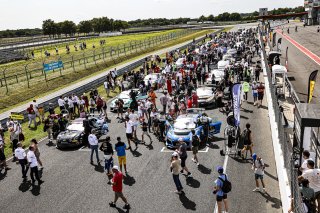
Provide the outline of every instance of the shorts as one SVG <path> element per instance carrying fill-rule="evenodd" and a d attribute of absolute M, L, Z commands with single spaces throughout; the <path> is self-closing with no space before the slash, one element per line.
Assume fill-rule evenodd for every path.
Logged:
<path fill-rule="evenodd" d="M 192 147 L 193 154 L 197 154 L 198 152 L 199 147 Z"/>
<path fill-rule="evenodd" d="M 187 157 L 180 157 L 181 161 L 181 166 L 183 169 L 186 165 L 186 161 Z"/>
<path fill-rule="evenodd" d="M 127 140 L 128 139 L 133 139 L 132 133 L 126 133 Z"/>
<path fill-rule="evenodd" d="M 258 93 L 258 100 L 263 100 L 264 94 L 265 93 Z"/>
<path fill-rule="evenodd" d="M 258 93 L 253 93 L 253 97 L 258 97 Z"/>
<path fill-rule="evenodd" d="M 227 194 L 222 195 L 224 196 L 218 196 L 217 194 L 216 199 L 217 202 L 221 202 L 223 200 L 227 199 Z"/>
<path fill-rule="evenodd" d="M 262 181 L 263 179 L 263 175 L 255 174 L 255 180 L 261 179 Z"/>
<path fill-rule="evenodd" d="M 68 109 L 69 113 L 74 113 L 74 108 L 72 107 L 73 108 L 69 108 L 69 111 Z"/>
<path fill-rule="evenodd" d="M 126 165 L 126 156 L 118 156 L 119 165 L 123 165 L 122 164 Z"/>
<path fill-rule="evenodd" d="M 115 197 L 116 199 L 121 198 L 122 198 L 123 200 L 124 196 L 122 192 L 115 192 Z"/>

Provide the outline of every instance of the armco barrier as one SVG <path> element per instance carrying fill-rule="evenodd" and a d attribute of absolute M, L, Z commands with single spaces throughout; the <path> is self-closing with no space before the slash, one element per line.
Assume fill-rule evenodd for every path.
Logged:
<path fill-rule="evenodd" d="M 69 95 L 74 93 L 75 94 L 79 96 L 86 92 L 90 91 L 92 89 L 102 85 L 105 80 L 105 75 L 101 77 L 98 77 L 95 79 L 89 82 L 87 82 L 83 85 L 72 90 L 70 90 L 66 92 L 62 92 L 54 97 L 44 102 L 39 102 L 36 104 L 44 106 L 45 111 L 47 111 L 49 103 L 52 103 L 54 107 L 58 107 L 57 100 L 60 96 L 64 96 Z M 126 71 L 131 70 L 141 65 L 145 62 L 145 58 L 137 60 L 134 61 L 130 64 L 118 70 L 117 70 L 119 75 L 121 75 Z M 0 123 L 2 127 L 6 128 L 6 122 L 8 118 L 9 117 L 6 117 L 4 119 L 3 115 L 1 119 L 0 117 Z M 180 46 L 176 49 L 183 49 L 187 47 L 191 44 L 192 44 L 192 40 L 186 44 Z M 26 109 L 17 112 L 23 114 L 25 118 L 26 121 L 27 119 L 27 115 Z M 198 43 L 207 37 L 203 36 L 195 40 L 196 43 Z M 221 32 L 225 29 L 222 29 L 215 32 L 216 34 Z"/>

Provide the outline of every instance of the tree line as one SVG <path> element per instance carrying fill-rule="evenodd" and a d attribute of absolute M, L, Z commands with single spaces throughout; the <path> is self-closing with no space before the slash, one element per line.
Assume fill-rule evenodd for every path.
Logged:
<path fill-rule="evenodd" d="M 231 13 L 225 12 L 220 14 L 216 16 L 212 15 L 206 16 L 203 15 L 198 18 L 193 19 L 189 18 L 182 18 L 168 19 L 164 18 L 144 19 L 139 19 L 132 21 L 115 20 L 111 18 L 106 17 L 94 18 L 90 20 L 86 20 L 82 21 L 78 24 L 76 24 L 72 21 L 67 20 L 62 22 L 55 22 L 50 19 L 45 20 L 42 25 L 42 29 L 28 29 L 10 30 L 0 31 L 0 37 L 15 37 L 36 35 L 40 35 L 42 34 L 51 36 L 49 37 L 54 37 L 63 35 L 67 36 L 71 36 L 77 33 L 87 34 L 92 33 L 98 33 L 112 31 L 118 31 L 126 29 L 130 27 L 140 27 L 161 26 L 182 24 L 186 24 L 191 21 L 201 22 L 212 21 L 210 22 L 231 21 L 246 21 L 255 20 L 259 15 L 258 11 L 255 11 L 251 13 Z M 275 15 L 289 13 L 295 13 L 304 12 L 305 10 L 303 6 L 292 8 L 280 8 L 269 11 L 269 14 Z"/>

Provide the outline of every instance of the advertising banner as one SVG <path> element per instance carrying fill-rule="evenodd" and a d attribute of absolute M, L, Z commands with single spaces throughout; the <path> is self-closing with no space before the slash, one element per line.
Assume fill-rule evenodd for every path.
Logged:
<path fill-rule="evenodd" d="M 235 126 L 239 127 L 240 123 L 240 115 L 241 95 L 242 85 L 239 83 L 235 84 L 234 83 L 232 90 L 233 106 L 235 122 Z"/>
<path fill-rule="evenodd" d="M 56 69 L 63 68 L 63 62 L 61 61 L 57 61 L 55 62 L 50 63 L 46 64 L 43 64 L 43 68 L 45 72 L 46 72 Z"/>
<path fill-rule="evenodd" d="M 309 77 L 308 90 L 308 99 L 307 103 L 310 103 L 311 102 L 314 90 L 314 88 L 316 81 L 318 70 L 316 70 L 312 72 Z"/>

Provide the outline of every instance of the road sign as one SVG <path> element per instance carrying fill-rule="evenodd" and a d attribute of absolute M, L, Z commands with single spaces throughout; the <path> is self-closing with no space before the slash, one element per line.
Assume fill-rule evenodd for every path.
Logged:
<path fill-rule="evenodd" d="M 47 72 L 51 70 L 62 68 L 63 68 L 63 62 L 61 61 L 58 61 L 50 63 L 46 64 L 43 64 L 43 68 L 45 72 Z"/>
<path fill-rule="evenodd" d="M 15 112 L 11 112 L 10 118 L 14 120 L 24 120 L 24 116 L 22 114 Z"/>

